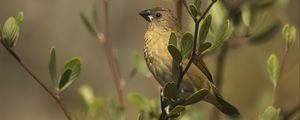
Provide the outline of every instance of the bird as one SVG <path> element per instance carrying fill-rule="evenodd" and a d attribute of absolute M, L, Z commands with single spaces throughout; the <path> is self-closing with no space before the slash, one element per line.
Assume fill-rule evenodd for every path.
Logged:
<path fill-rule="evenodd" d="M 143 10 L 139 13 L 148 23 L 144 37 L 144 56 L 147 66 L 155 79 L 156 79 L 161 86 L 163 86 L 167 83 L 172 81 L 175 82 L 174 77 L 174 70 L 175 66 L 172 57 L 167 48 L 169 40 L 171 33 L 175 33 L 177 38 L 181 38 L 183 35 L 177 18 L 173 15 L 171 10 L 166 8 L 160 7 L 154 7 L 149 9 Z M 212 77 L 205 64 L 201 57 L 196 57 L 195 59 L 186 73 L 183 78 L 181 85 L 179 89 L 182 91 L 196 91 L 204 88 L 209 91 L 208 95 L 203 100 L 213 105 L 217 108 L 223 113 L 229 116 L 234 117 L 238 117 L 240 114 L 237 108 L 232 105 L 223 99 L 213 82 Z M 188 64 L 188 59 L 182 61 L 183 69 Z M 180 47 L 180 39 L 177 39 L 177 43 Z"/>

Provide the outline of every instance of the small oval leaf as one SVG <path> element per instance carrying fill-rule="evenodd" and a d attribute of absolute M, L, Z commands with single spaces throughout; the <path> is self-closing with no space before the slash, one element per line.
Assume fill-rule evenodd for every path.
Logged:
<path fill-rule="evenodd" d="M 181 43 L 181 53 L 183 57 L 184 58 L 188 58 L 190 55 L 193 49 L 193 35 L 190 33 L 185 33 L 182 38 Z"/>
<path fill-rule="evenodd" d="M 70 69 L 66 69 L 66 71 L 64 71 L 60 79 L 59 85 L 59 89 L 62 91 L 61 89 L 68 86 L 66 86 L 67 84 L 70 80 L 71 74 L 72 74 L 72 70 Z"/>
<path fill-rule="evenodd" d="M 271 54 L 268 59 L 267 64 L 267 70 L 269 77 L 272 82 L 274 86 L 275 87 L 276 87 L 279 76 L 279 62 L 277 56 L 275 54 Z"/>
<path fill-rule="evenodd" d="M 207 35 L 209 31 L 211 25 L 212 17 L 211 15 L 208 15 L 204 20 L 202 24 L 201 25 L 199 33 L 199 43 L 198 41 L 199 45 L 205 42 Z"/>
<path fill-rule="evenodd" d="M 184 103 L 184 105 L 189 105 L 194 104 L 204 99 L 209 92 L 207 89 L 202 89 L 198 91 L 197 91 L 188 97 Z"/>
<path fill-rule="evenodd" d="M 168 45 L 168 50 L 172 57 L 174 62 L 178 65 L 179 65 L 182 60 L 182 56 L 179 50 L 173 45 Z"/>
<path fill-rule="evenodd" d="M 172 99 L 176 97 L 177 95 L 177 86 L 175 85 L 178 85 L 174 82 L 168 82 L 164 87 L 163 91 L 164 97 L 171 98 Z"/>
<path fill-rule="evenodd" d="M 177 40 L 176 36 L 174 32 L 173 31 L 170 35 L 169 40 L 169 45 L 173 45 L 177 47 Z"/>
<path fill-rule="evenodd" d="M 199 14 L 197 10 L 196 6 L 192 5 L 190 5 L 190 10 L 194 18 L 196 18 L 198 15 Z"/>
<path fill-rule="evenodd" d="M 14 17 L 9 17 L 5 22 L 2 29 L 2 36 L 1 41 L 6 47 L 11 48 L 16 45 L 17 41 L 19 37 L 20 32 L 19 29 L 20 29 L 18 24 Z"/>
<path fill-rule="evenodd" d="M 199 49 L 199 53 L 202 54 L 202 52 L 210 48 L 212 45 L 210 42 L 206 42 L 202 44 L 201 44 Z"/>
<path fill-rule="evenodd" d="M 57 88 L 58 88 L 57 71 L 56 73 L 56 52 L 54 47 L 52 47 L 50 51 L 50 57 L 49 66 L 49 70 L 50 76 L 54 86 Z"/>
<path fill-rule="evenodd" d="M 171 110 L 168 114 L 169 117 L 175 116 L 186 110 L 186 108 L 184 106 L 180 105 L 177 106 Z"/>
<path fill-rule="evenodd" d="M 60 89 L 60 91 L 62 91 L 68 87 L 74 82 L 76 81 L 74 80 L 77 80 L 80 74 L 81 70 L 81 62 L 79 58 L 73 58 L 71 59 L 65 63 L 64 67 L 62 71 L 66 71 L 66 69 L 71 69 L 72 71 L 72 75 L 71 73 L 70 79 L 63 88 Z"/>
<path fill-rule="evenodd" d="M 201 0 L 194 0 L 194 4 L 198 13 L 200 13 L 201 7 Z"/>
<path fill-rule="evenodd" d="M 227 20 L 222 26 L 220 30 L 218 31 L 215 41 L 213 41 L 212 46 L 208 49 L 205 51 L 203 52 L 205 53 L 212 52 L 219 48 L 219 47 L 223 45 L 224 41 L 225 40 L 229 38 L 229 36 L 231 36 L 232 31 L 231 27 L 231 23 L 230 20 Z"/>

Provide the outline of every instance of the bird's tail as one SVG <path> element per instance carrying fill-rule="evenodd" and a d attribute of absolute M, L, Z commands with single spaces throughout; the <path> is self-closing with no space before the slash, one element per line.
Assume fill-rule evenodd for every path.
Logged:
<path fill-rule="evenodd" d="M 223 99 L 221 96 L 217 95 L 216 96 L 217 103 L 215 105 L 220 111 L 227 115 L 231 117 L 238 117 L 240 114 L 237 108 L 236 108 L 232 105 Z"/>

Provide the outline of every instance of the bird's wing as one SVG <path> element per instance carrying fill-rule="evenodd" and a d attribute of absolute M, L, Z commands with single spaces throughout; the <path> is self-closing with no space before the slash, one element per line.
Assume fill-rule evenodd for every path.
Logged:
<path fill-rule="evenodd" d="M 193 61 L 193 62 L 197 67 L 198 68 L 202 71 L 209 80 L 209 81 L 213 83 L 212 76 L 207 67 L 202 58 L 202 56 L 195 56 L 194 60 Z"/>

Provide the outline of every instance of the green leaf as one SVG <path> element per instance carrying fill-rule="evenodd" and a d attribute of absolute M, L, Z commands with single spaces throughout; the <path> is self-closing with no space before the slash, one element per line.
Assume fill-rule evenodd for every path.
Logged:
<path fill-rule="evenodd" d="M 224 41 L 225 40 L 229 38 L 229 37 L 232 33 L 231 27 L 231 23 L 230 20 L 227 20 L 222 26 L 220 30 L 218 31 L 215 41 L 213 41 L 212 46 L 208 49 L 205 51 L 204 52 L 204 53 L 211 52 L 215 51 L 215 50 L 223 45 Z"/>
<path fill-rule="evenodd" d="M 61 89 L 66 86 L 66 84 L 70 81 L 71 73 L 72 75 L 72 70 L 70 69 L 66 69 L 66 71 L 64 71 L 60 79 L 59 88 L 60 89 Z"/>
<path fill-rule="evenodd" d="M 170 98 L 173 99 L 177 96 L 177 84 L 174 82 L 169 82 L 164 86 L 163 93 L 164 97 Z"/>
<path fill-rule="evenodd" d="M 183 57 L 184 58 L 188 58 L 190 55 L 193 49 L 193 35 L 190 33 L 185 33 L 182 38 L 181 43 L 181 53 Z"/>
<path fill-rule="evenodd" d="M 177 47 L 177 40 L 176 36 L 174 32 L 172 32 L 169 38 L 169 45 L 172 45 Z"/>
<path fill-rule="evenodd" d="M 80 74 L 81 70 L 81 62 L 79 58 L 73 58 L 71 59 L 65 63 L 65 64 L 62 71 L 66 71 L 66 69 L 70 69 L 72 72 L 72 73 L 69 80 L 68 81 L 61 89 L 60 87 L 60 91 L 62 91 L 68 87 L 74 82 L 76 81 L 74 80 L 77 80 Z"/>
<path fill-rule="evenodd" d="M 270 106 L 259 116 L 259 120 L 280 120 L 280 108 L 275 108 L 272 106 Z"/>
<path fill-rule="evenodd" d="M 146 120 L 143 113 L 140 112 L 138 115 L 137 120 Z"/>
<path fill-rule="evenodd" d="M 198 41 L 199 45 L 205 42 L 207 35 L 209 31 L 211 25 L 212 17 L 211 15 L 208 15 L 204 20 L 202 24 L 201 25 L 199 33 L 199 43 Z"/>
<path fill-rule="evenodd" d="M 202 89 L 198 91 L 197 91 L 188 97 L 184 103 L 184 105 L 189 105 L 194 104 L 204 99 L 209 92 L 207 89 Z"/>
<path fill-rule="evenodd" d="M 190 5 L 190 10 L 194 18 L 196 18 L 198 15 L 199 14 L 197 10 L 196 6 L 192 5 Z"/>
<path fill-rule="evenodd" d="M 179 65 L 182 60 L 182 56 L 180 52 L 176 47 L 177 46 L 172 45 L 168 45 L 168 50 L 172 57 L 174 62 L 178 65 Z"/>
<path fill-rule="evenodd" d="M 135 53 L 133 57 L 133 62 L 134 66 L 138 73 L 139 73 L 145 76 L 149 77 L 150 75 L 150 73 L 148 67 L 147 67 L 145 59 L 142 57 L 137 53 Z"/>
<path fill-rule="evenodd" d="M 113 100 L 114 99 L 109 98 L 108 101 L 108 109 L 109 115 L 111 119 L 112 120 L 125 120 L 125 112 L 124 108 L 119 105 L 118 103 Z"/>
<path fill-rule="evenodd" d="M 293 45 L 294 45 L 296 38 L 296 33 L 297 35 L 296 31 L 296 28 L 293 26 L 289 26 L 291 25 L 288 24 L 284 25 L 284 26 L 282 30 L 282 39 L 285 41 L 287 49 L 288 49 Z"/>
<path fill-rule="evenodd" d="M 200 13 L 201 7 L 201 0 L 194 0 L 194 4 L 198 13 Z"/>
<path fill-rule="evenodd" d="M 97 37 L 98 33 L 98 32 L 94 24 L 96 23 L 91 23 L 93 22 L 89 21 L 87 17 L 82 13 L 81 15 L 80 13 L 80 16 L 85 26 L 88 30 L 93 36 Z"/>
<path fill-rule="evenodd" d="M 184 6 L 191 17 L 193 17 L 193 14 L 191 12 L 189 8 L 186 0 L 180 0 L 182 1 Z"/>
<path fill-rule="evenodd" d="M 273 83 L 274 87 L 278 86 L 277 85 L 277 83 L 279 76 L 279 62 L 277 56 L 275 54 L 271 54 L 268 59 L 267 64 L 267 70 L 269 77 L 269 78 Z"/>
<path fill-rule="evenodd" d="M 147 98 L 139 94 L 135 93 L 129 93 L 127 97 L 130 102 L 135 105 L 138 106 L 139 109 L 145 111 L 150 111 L 150 109 L 149 102 Z"/>
<path fill-rule="evenodd" d="M 99 31 L 99 24 L 100 26 L 98 16 L 97 4 L 97 0 L 93 0 L 92 8 L 91 15 L 92 13 L 93 22 L 95 26 L 95 30 L 98 31 Z"/>
<path fill-rule="evenodd" d="M 50 57 L 49 66 L 49 70 L 50 76 L 54 86 L 57 88 L 58 88 L 57 71 L 56 73 L 56 52 L 54 47 L 52 47 L 50 51 Z"/>
<path fill-rule="evenodd" d="M 16 20 L 19 26 L 23 23 L 24 18 L 24 14 L 23 11 L 22 11 L 18 12 L 18 13 L 15 17 Z"/>
<path fill-rule="evenodd" d="M 206 43 L 200 44 L 199 52 L 201 55 L 203 51 L 205 51 L 211 47 L 213 45 L 209 42 L 204 42 Z"/>
<path fill-rule="evenodd" d="M 80 86 L 79 91 L 79 93 L 83 99 L 85 104 L 89 111 L 97 111 L 102 105 L 102 101 L 99 97 L 95 97 L 95 96 L 91 87 L 86 85 L 82 85 L 84 86 Z"/>
<path fill-rule="evenodd" d="M 180 105 L 177 106 L 168 113 L 168 115 L 169 117 L 174 116 L 175 116 L 186 110 L 186 108 L 184 106 Z"/>
<path fill-rule="evenodd" d="M 250 10 L 248 6 L 244 5 L 242 8 L 242 14 L 241 12 L 242 16 L 242 20 L 244 24 L 248 27 L 250 26 L 251 15 Z"/>
<path fill-rule="evenodd" d="M 2 33 L 1 37 L 2 35 L 1 41 L 6 47 L 11 48 L 17 44 L 17 41 L 19 37 L 20 31 L 20 29 L 18 23 L 14 17 L 9 17 L 5 22 L 2 29 Z"/>

